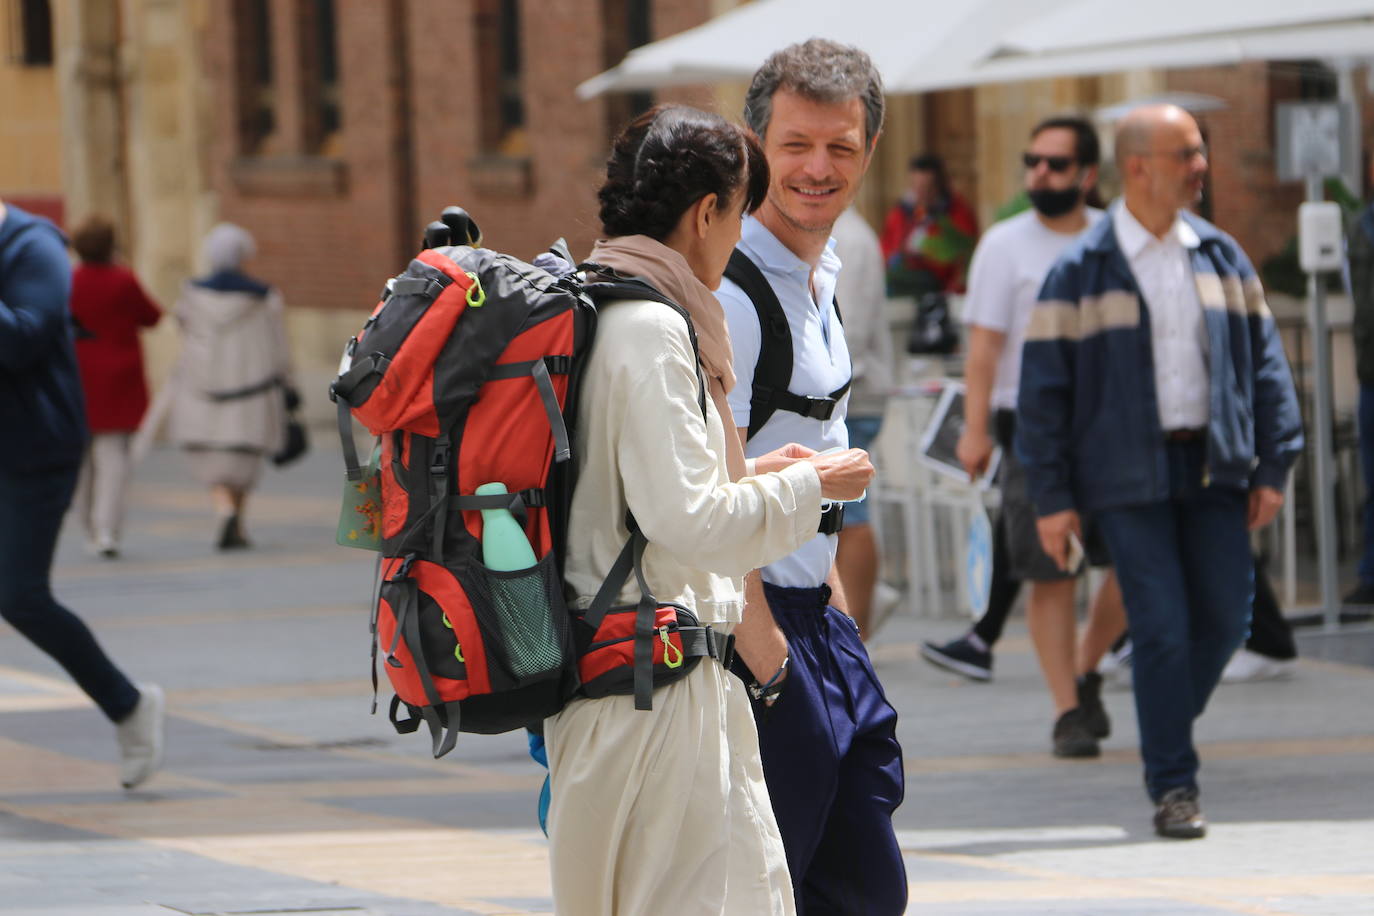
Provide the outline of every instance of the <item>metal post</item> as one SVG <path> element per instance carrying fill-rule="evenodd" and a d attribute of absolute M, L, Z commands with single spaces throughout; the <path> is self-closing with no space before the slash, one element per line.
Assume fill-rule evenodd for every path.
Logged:
<path fill-rule="evenodd" d="M 1339 627 L 1339 600 L 1338 596 L 1334 491 L 1332 476 L 1332 393 L 1330 344 L 1325 299 L 1325 277 L 1313 272 L 1308 279 L 1310 309 L 1308 314 L 1312 351 L 1314 404 L 1307 432 L 1313 437 L 1313 478 L 1315 486 L 1315 518 L 1317 530 L 1320 601 L 1326 631 L 1333 631 Z M 1324 200 L 1323 179 L 1310 175 L 1307 179 L 1307 200 L 1320 201 Z"/>

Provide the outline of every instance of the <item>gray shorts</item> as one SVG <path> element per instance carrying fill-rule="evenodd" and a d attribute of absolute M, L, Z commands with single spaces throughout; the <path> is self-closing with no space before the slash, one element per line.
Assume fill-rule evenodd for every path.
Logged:
<path fill-rule="evenodd" d="M 1013 579 L 1031 581 L 1058 581 L 1075 577 L 1060 569 L 1041 547 L 1036 523 L 1038 514 L 1029 496 L 1025 470 L 1008 443 L 1004 444 L 998 474 L 998 481 L 1002 497 L 998 527 L 1006 541 L 1007 554 L 1009 558 L 1009 574 Z M 1104 543 L 1090 519 L 1084 519 L 1084 547 L 1088 566 L 1110 566 L 1111 562 Z"/>

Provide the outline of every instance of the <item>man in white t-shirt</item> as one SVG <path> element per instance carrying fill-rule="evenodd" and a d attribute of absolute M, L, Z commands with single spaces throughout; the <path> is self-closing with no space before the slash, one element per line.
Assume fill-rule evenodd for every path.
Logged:
<path fill-rule="evenodd" d="M 1026 327 L 1045 276 L 1058 258 L 1103 213 L 1085 202 L 1098 177 L 1099 143 L 1092 125 L 1081 118 L 1063 117 L 1043 121 L 1034 128 L 1024 158 L 1025 186 L 1033 208 L 989 228 L 974 254 L 963 314 L 969 333 L 966 366 L 965 429 L 957 448 L 958 457 L 973 479 L 984 474 L 996 442 L 1003 447 L 998 478 L 1003 497 L 995 531 L 994 576 L 1001 580 L 985 619 L 964 637 L 944 646 L 924 645 L 922 657 L 945 668 L 982 666 L 990 678 L 991 648 L 1021 581 L 1029 581 L 1028 626 L 1056 709 L 1052 740 L 1056 757 L 1095 757 L 1110 728 L 1100 697 L 1100 679 L 1095 670 L 1102 654 L 1124 629 L 1124 614 L 1113 578 L 1099 591 L 1082 646 L 1075 652 L 1074 584 L 1080 568 L 1061 569 L 1042 551 L 1022 469 L 1012 450 L 1022 347 Z M 1108 565 L 1105 552 L 1090 531 L 1085 548 L 1094 565 Z"/>

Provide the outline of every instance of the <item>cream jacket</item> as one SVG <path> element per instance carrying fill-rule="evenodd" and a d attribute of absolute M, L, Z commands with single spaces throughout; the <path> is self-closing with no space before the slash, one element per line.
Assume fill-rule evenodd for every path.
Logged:
<path fill-rule="evenodd" d="M 794 551 L 815 536 L 820 518 L 820 481 L 810 462 L 797 462 L 783 470 L 729 481 L 725 460 L 725 427 L 709 396 L 704 419 L 699 400 L 700 388 L 687 325 L 680 313 L 649 300 L 608 303 L 599 316 L 597 334 L 582 379 L 575 450 L 579 477 L 572 501 L 565 575 L 571 603 L 587 607 L 626 541 L 625 510 L 630 509 L 649 543 L 644 555 L 645 575 L 656 598 L 693 608 L 703 623 L 737 623 L 743 611 L 742 576 Z M 637 602 L 638 588 L 632 576 L 617 603 Z"/>

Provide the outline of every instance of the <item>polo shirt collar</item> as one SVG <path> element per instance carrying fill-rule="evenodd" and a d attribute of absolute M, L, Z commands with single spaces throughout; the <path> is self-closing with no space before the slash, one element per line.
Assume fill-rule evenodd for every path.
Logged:
<path fill-rule="evenodd" d="M 752 215 L 748 215 L 744 219 L 741 231 L 741 242 L 755 258 L 762 268 L 784 274 L 799 272 L 805 277 L 811 273 L 811 266 L 791 251 L 763 224 Z M 840 270 L 840 258 L 834 253 L 835 241 L 833 237 L 828 240 L 818 265 L 818 273 L 834 275 Z"/>

